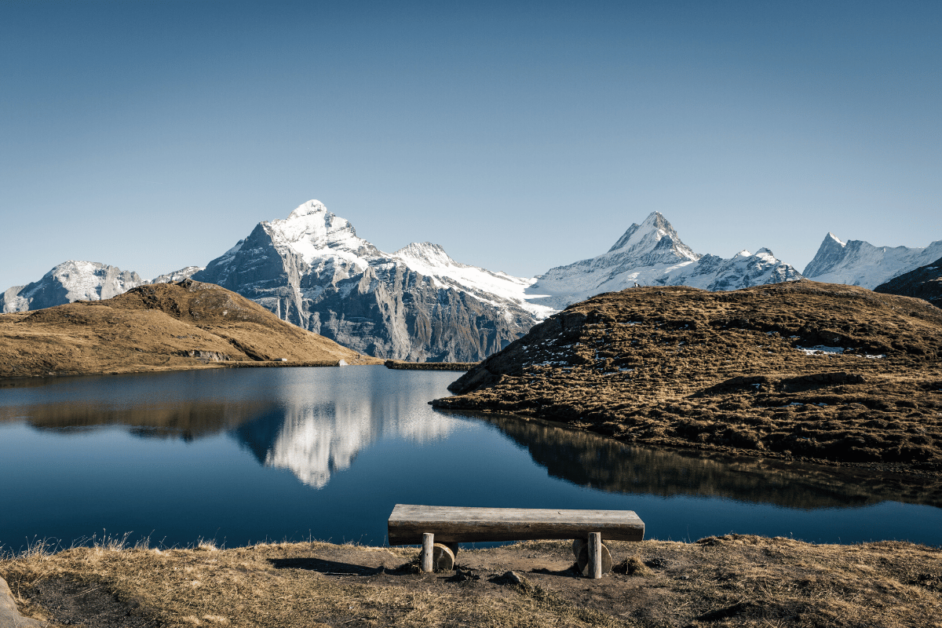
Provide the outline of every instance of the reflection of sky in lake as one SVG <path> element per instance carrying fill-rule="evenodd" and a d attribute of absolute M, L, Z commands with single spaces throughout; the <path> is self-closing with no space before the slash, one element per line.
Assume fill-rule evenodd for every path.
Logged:
<path fill-rule="evenodd" d="M 942 512 L 931 492 L 851 475 L 840 477 L 818 467 L 774 465 L 756 461 L 722 462 L 622 446 L 614 441 L 531 422 L 495 417 L 482 418 L 436 413 L 426 402 L 444 394 L 455 373 L 392 371 L 379 367 L 353 367 L 338 369 L 252 369 L 60 380 L 45 386 L 0 388 L 0 544 L 17 550 L 35 536 L 65 539 L 132 532 L 172 546 L 211 537 L 230 546 L 256 541 L 312 538 L 384 543 L 386 520 L 395 503 L 509 507 L 634 509 L 646 523 L 648 538 L 683 540 L 730 532 L 788 536 L 813 541 L 846 542 L 897 538 L 942 545 Z"/>

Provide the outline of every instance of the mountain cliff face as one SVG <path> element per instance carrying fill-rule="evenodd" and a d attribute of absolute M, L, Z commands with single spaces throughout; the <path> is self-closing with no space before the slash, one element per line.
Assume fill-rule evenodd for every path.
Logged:
<path fill-rule="evenodd" d="M 654 212 L 640 225 L 634 223 L 604 255 L 551 269 L 526 290 L 532 301 L 559 309 L 601 293 L 621 290 L 632 286 L 683 285 L 715 291 L 725 291 L 765 284 L 796 280 L 802 278 L 797 270 L 775 258 L 769 249 L 760 249 L 755 255 L 743 250 L 730 260 L 711 255 L 698 255 L 682 242 L 677 232 L 660 213 Z"/>
<path fill-rule="evenodd" d="M 896 247 L 876 247 L 864 241 L 854 240 L 843 242 L 832 233 L 828 233 L 815 256 L 804 270 L 804 276 L 819 282 L 850 284 L 872 289 L 902 274 L 931 263 L 942 255 L 942 241 L 937 241 L 924 248 Z"/>
<path fill-rule="evenodd" d="M 95 262 L 77 261 L 68 261 L 54 267 L 39 280 L 22 287 L 14 287 L 4 291 L 2 299 L 2 313 L 20 312 L 56 306 L 80 300 L 93 301 L 109 299 L 144 283 L 137 273 L 122 270 L 116 267 Z"/>
<path fill-rule="evenodd" d="M 285 320 L 375 357 L 420 361 L 479 361 L 524 334 L 532 325 L 553 312 L 550 308 L 528 304 L 523 292 L 531 281 L 458 263 L 450 258 L 441 247 L 430 243 L 412 244 L 390 255 L 359 237 L 349 222 L 327 211 L 323 204 L 312 200 L 293 211 L 287 219 L 260 222 L 249 236 L 193 276 L 194 280 L 215 283 L 256 301 Z"/>
<path fill-rule="evenodd" d="M 925 300 L 937 306 L 942 307 L 942 257 L 938 260 L 899 276 L 874 288 L 875 292 L 920 298 Z"/>

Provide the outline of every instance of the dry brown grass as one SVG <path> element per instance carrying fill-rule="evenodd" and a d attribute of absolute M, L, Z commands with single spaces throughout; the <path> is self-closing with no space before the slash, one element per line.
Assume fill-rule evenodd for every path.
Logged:
<path fill-rule="evenodd" d="M 24 613 L 73 625 L 113 626 L 441 626 L 942 626 L 942 550 L 903 543 L 878 543 L 849 546 L 808 544 L 788 539 L 730 535 L 689 544 L 672 542 L 610 543 L 615 559 L 631 566 L 628 573 L 614 573 L 596 582 L 574 575 L 569 542 L 532 542 L 486 550 L 463 551 L 458 555 L 459 573 L 417 574 L 401 568 L 418 550 L 343 546 L 320 543 L 274 544 L 224 550 L 207 545 L 185 550 L 108 547 L 77 548 L 55 554 L 38 551 L 0 562 L 0 575 L 9 582 Z M 527 579 L 522 585 L 502 584 L 501 573 L 512 568 Z"/>
<path fill-rule="evenodd" d="M 259 305 L 239 295 L 214 285 L 188 281 L 178 283 L 142 286 L 112 299 L 90 302 L 78 302 L 37 311 L 0 315 L 0 378 L 99 373 L 119 373 L 218 367 L 213 359 L 221 358 L 235 364 L 260 364 L 285 358 L 289 364 L 308 363 L 336 364 L 341 358 L 350 364 L 381 364 L 380 360 L 359 354 L 332 341 L 282 321 Z"/>
<path fill-rule="evenodd" d="M 842 463 L 878 464 L 887 469 L 942 474 L 942 310 L 916 299 L 880 294 L 857 287 L 799 282 L 758 287 L 727 293 L 711 293 L 690 288 L 642 288 L 604 294 L 566 309 L 460 378 L 452 387 L 460 396 L 435 401 L 437 407 L 503 412 L 561 422 L 625 441 L 772 457 L 794 457 Z M 840 356 L 806 355 L 796 347 L 835 346 L 846 350 Z"/>

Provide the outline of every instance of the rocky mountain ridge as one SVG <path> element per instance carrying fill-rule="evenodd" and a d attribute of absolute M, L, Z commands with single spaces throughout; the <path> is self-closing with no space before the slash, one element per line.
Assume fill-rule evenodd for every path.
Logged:
<path fill-rule="evenodd" d="M 805 277 L 821 282 L 854 285 L 872 289 L 898 276 L 930 263 L 942 256 L 942 240 L 933 242 L 925 248 L 899 246 L 895 247 L 875 246 L 867 242 L 858 240 L 842 241 L 832 233 L 828 233 L 811 262 L 806 267 L 803 273 Z"/>
<path fill-rule="evenodd" d="M 69 260 L 53 268 L 40 279 L 25 286 L 13 287 L 4 292 L 1 313 L 35 310 L 77 301 L 95 301 L 111 298 L 145 283 L 137 273 L 101 263 Z"/>
<path fill-rule="evenodd" d="M 573 303 L 598 294 L 636 286 L 691 286 L 718 292 L 800 279 L 803 275 L 764 248 L 754 254 L 744 250 L 729 258 L 693 252 L 662 214 L 655 212 L 631 227 L 602 255 L 552 269 L 530 280 L 456 262 L 437 243 L 412 243 L 390 254 L 357 235 L 352 223 L 329 212 L 323 204 L 313 199 L 295 209 L 287 218 L 261 222 L 242 240 L 204 267 L 190 266 L 144 282 L 138 274 L 100 263 L 71 261 L 58 265 L 37 282 L 5 291 L 0 306 L 3 312 L 27 311 L 75 301 L 104 299 L 139 285 L 177 281 L 191 277 L 223 286 L 261 304 L 282 319 L 379 358 L 415 361 L 478 361 L 523 335 L 531 326 Z M 845 244 L 830 233 L 805 271 L 816 280 L 828 279 L 874 287 L 880 278 L 894 276 L 916 266 L 937 249 L 942 256 L 942 241 L 923 249 L 875 247 L 855 240 Z"/>
<path fill-rule="evenodd" d="M 540 277 L 526 290 L 535 303 L 545 303 L 557 310 L 600 293 L 617 291 L 636 286 L 666 286 L 683 285 L 715 291 L 727 291 L 758 285 L 798 280 L 802 276 L 793 267 L 780 261 L 767 248 L 760 249 L 755 255 L 744 249 L 729 259 L 696 253 L 682 242 L 678 233 L 660 213 L 654 211 L 640 224 L 633 224 L 607 252 L 599 256 L 552 269 Z"/>
<path fill-rule="evenodd" d="M 96 262 L 70 260 L 57 265 L 38 280 L 25 286 L 12 287 L 4 292 L 0 301 L 0 313 L 9 313 L 36 310 L 79 301 L 97 301 L 109 299 L 142 285 L 179 282 L 200 271 L 203 267 L 191 266 L 159 276 L 147 282 L 135 272 L 122 270 L 118 267 Z"/>
<path fill-rule="evenodd" d="M 349 222 L 327 211 L 323 204 L 313 199 L 294 210 L 287 219 L 260 222 L 248 237 L 194 275 L 194 279 L 218 284 L 256 301 L 283 319 L 354 349 L 377 357 L 415 361 L 476 361 L 512 342 L 537 322 L 553 312 L 549 307 L 531 305 L 523 292 L 532 281 L 455 262 L 440 246 L 429 243 L 413 243 L 390 255 L 360 237 Z"/>

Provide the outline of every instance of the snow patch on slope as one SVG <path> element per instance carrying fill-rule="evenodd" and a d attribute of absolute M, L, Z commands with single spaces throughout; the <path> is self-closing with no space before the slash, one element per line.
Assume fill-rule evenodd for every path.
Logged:
<path fill-rule="evenodd" d="M 489 303 L 498 304 L 500 300 L 511 300 L 541 321 L 555 312 L 554 308 L 529 302 L 525 291 L 536 280 L 515 277 L 502 272 L 494 272 L 454 261 L 440 245 L 426 242 L 410 244 L 396 252 L 392 257 L 401 261 L 412 270 L 424 276 L 433 278 L 443 285 L 462 289 Z"/>

